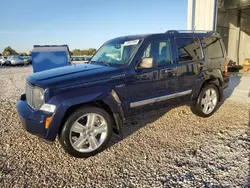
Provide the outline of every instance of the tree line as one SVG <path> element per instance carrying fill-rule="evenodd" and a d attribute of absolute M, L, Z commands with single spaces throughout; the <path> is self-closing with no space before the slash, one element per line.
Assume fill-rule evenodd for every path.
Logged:
<path fill-rule="evenodd" d="M 5 48 L 2 53 L 3 56 L 7 56 L 18 55 L 23 56 L 27 56 L 30 54 L 28 54 L 24 52 L 25 53 L 19 53 L 15 51 L 17 50 L 15 50 L 9 46 Z"/>
<path fill-rule="evenodd" d="M 70 54 L 74 56 L 81 56 L 88 55 L 92 55 L 96 53 L 96 49 L 94 48 L 90 48 L 86 50 L 75 49 L 72 51 L 70 51 Z M 7 56 L 18 55 L 23 56 L 27 56 L 31 55 L 31 52 L 28 54 L 24 52 L 25 53 L 19 53 L 15 50 L 9 46 L 7 47 L 6 47 L 0 55 Z"/>
<path fill-rule="evenodd" d="M 71 55 L 78 56 L 90 55 L 94 55 L 96 53 L 96 49 L 94 48 L 90 48 L 86 50 L 84 50 L 76 49 L 71 52 Z"/>

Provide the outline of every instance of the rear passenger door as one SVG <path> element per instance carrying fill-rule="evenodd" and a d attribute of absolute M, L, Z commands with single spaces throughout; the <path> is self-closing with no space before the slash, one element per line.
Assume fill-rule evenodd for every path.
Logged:
<path fill-rule="evenodd" d="M 200 41 L 200 39 L 195 37 L 189 37 L 185 38 L 181 37 L 176 37 L 173 41 L 175 47 L 175 51 L 176 71 L 176 82 L 175 89 L 178 97 L 178 93 L 180 102 L 185 102 L 190 100 L 191 94 L 195 86 L 200 72 L 203 71 L 206 66 Z"/>

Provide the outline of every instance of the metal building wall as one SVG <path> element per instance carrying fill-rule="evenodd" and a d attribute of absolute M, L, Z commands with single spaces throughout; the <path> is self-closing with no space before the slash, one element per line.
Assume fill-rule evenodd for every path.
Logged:
<path fill-rule="evenodd" d="M 226 48 L 228 56 L 232 61 L 237 62 L 238 54 L 237 48 L 239 35 L 239 30 L 237 27 L 238 14 L 236 10 L 231 10 L 233 11 L 218 11 L 217 30 L 218 33 L 220 33 Z"/>
<path fill-rule="evenodd" d="M 234 62 L 240 65 L 243 65 L 245 59 L 250 58 L 250 0 L 188 0 L 187 26 L 187 30 L 215 30 L 219 32 L 224 42 L 228 53 L 228 57 Z"/>
<path fill-rule="evenodd" d="M 243 64 L 245 59 L 250 59 L 250 9 L 245 9 L 247 10 L 243 10 L 241 14 L 241 28 L 240 37 L 239 54 L 239 64 L 241 65 Z"/>
<path fill-rule="evenodd" d="M 216 14 L 217 10 L 216 6 L 217 0 L 188 0 L 188 4 L 187 21 L 187 29 L 190 30 L 213 30 L 215 29 L 216 21 Z"/>
<path fill-rule="evenodd" d="M 226 47 L 228 53 L 228 57 L 234 62 L 235 62 L 240 65 L 242 65 L 243 64 L 245 59 L 250 58 L 250 9 L 244 9 L 246 10 L 242 10 L 239 14 L 238 10 L 219 10 L 218 13 L 217 30 L 220 34 L 222 37 Z"/>

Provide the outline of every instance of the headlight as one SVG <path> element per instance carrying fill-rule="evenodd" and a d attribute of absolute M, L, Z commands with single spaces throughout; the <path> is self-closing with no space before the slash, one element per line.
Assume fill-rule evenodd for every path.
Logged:
<path fill-rule="evenodd" d="M 41 88 L 34 86 L 30 85 L 27 81 L 26 86 L 26 98 L 27 102 L 32 108 L 36 109 L 40 109 L 41 107 L 44 103 L 44 90 Z"/>
<path fill-rule="evenodd" d="M 34 106 L 37 110 L 38 109 L 44 104 L 44 90 L 40 88 L 36 87 L 34 89 L 34 93 L 33 98 Z"/>

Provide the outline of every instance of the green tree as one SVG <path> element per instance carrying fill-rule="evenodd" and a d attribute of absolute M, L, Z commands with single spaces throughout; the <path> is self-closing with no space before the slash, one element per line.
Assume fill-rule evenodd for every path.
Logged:
<path fill-rule="evenodd" d="M 82 55 L 81 54 L 80 55 L 81 51 L 80 49 L 74 49 L 73 51 L 73 55 L 76 56 Z"/>
<path fill-rule="evenodd" d="M 75 56 L 81 56 L 88 55 L 92 55 L 96 53 L 96 49 L 94 48 L 90 48 L 86 50 L 75 49 L 72 51 L 72 55 Z"/>
<path fill-rule="evenodd" d="M 97 50 L 94 48 L 89 48 L 88 52 L 89 50 L 89 55 L 94 55 L 95 54 Z"/>
<path fill-rule="evenodd" d="M 19 53 L 20 56 L 28 56 L 28 54 L 24 52 L 25 53 Z"/>
<path fill-rule="evenodd" d="M 2 55 L 6 56 L 10 56 L 11 55 L 10 51 L 6 51 L 2 53 L 4 54 Z"/>
<path fill-rule="evenodd" d="M 3 52 L 3 55 L 6 56 L 14 55 L 18 55 L 18 53 L 13 49 L 9 46 L 5 48 Z"/>

